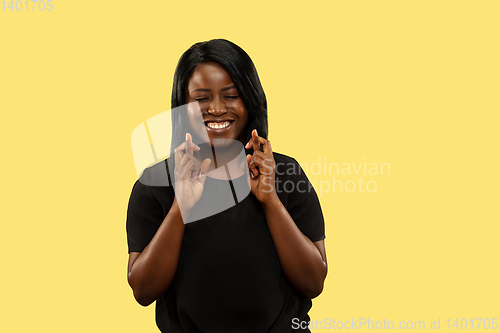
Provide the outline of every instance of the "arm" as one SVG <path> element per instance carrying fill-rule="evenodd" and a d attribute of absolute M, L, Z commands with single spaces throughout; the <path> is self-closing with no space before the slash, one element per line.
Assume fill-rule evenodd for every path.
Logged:
<path fill-rule="evenodd" d="M 153 238 L 143 252 L 131 252 L 129 256 L 128 269 L 128 282 L 133 290 L 134 296 L 138 303 L 144 306 L 149 305 L 162 295 L 168 289 L 172 282 L 176 272 L 184 231 L 184 225 L 178 204 L 175 198 L 170 210 Z"/>
<path fill-rule="evenodd" d="M 323 240 L 314 243 L 301 232 L 278 197 L 277 198 L 262 205 L 267 219 L 269 229 L 276 248 L 281 265 L 285 275 L 290 283 L 300 292 L 305 296 L 309 298 L 313 298 L 319 295 L 322 291 L 327 272 L 327 266 L 325 249 Z"/>
<path fill-rule="evenodd" d="M 131 252 L 129 256 L 128 271 L 128 282 L 133 290 L 134 296 L 140 305 L 147 306 L 164 294 L 170 286 L 176 273 L 185 227 L 184 223 L 194 205 L 200 198 L 202 194 L 207 171 L 211 162 L 210 159 L 205 159 L 201 165 L 193 156 L 193 151 L 200 151 L 199 147 L 193 144 L 191 136 L 187 133 L 185 142 L 175 149 L 175 173 L 176 191 L 172 206 L 152 239 L 142 252 Z"/>
<path fill-rule="evenodd" d="M 276 167 L 272 152 L 270 141 L 259 137 L 256 131 L 253 131 L 251 140 L 247 143 L 246 148 L 253 147 L 253 155 L 247 155 L 247 161 L 250 171 L 250 184 L 252 192 L 260 202 L 265 213 L 269 229 L 284 273 L 289 282 L 306 297 L 313 298 L 319 295 L 322 291 L 327 272 L 327 263 L 325 249 L 323 240 L 314 243 L 306 236 L 299 229 L 277 195 L 275 187 L 275 175 Z"/>

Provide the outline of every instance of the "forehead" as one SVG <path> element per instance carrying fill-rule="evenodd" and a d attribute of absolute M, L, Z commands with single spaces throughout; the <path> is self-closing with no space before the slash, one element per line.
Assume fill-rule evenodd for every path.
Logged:
<path fill-rule="evenodd" d="M 214 89 L 220 86 L 225 86 L 233 84 L 233 82 L 231 78 L 227 72 L 220 64 L 213 62 L 209 62 L 198 65 L 193 72 L 188 82 L 188 89 L 195 88 L 199 88 L 203 86 L 205 88 L 210 88 L 211 85 Z"/>

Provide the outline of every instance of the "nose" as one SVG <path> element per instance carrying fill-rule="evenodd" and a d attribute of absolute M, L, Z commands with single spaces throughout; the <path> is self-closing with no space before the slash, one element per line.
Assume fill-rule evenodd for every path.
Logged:
<path fill-rule="evenodd" d="M 218 100 L 214 100 L 212 104 L 210 106 L 208 110 L 208 113 L 214 116 L 218 117 L 226 113 L 227 112 L 227 108 Z"/>

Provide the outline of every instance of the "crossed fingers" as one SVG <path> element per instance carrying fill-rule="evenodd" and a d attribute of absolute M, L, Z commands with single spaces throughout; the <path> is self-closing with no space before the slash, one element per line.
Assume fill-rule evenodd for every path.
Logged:
<path fill-rule="evenodd" d="M 253 148 L 253 155 L 247 155 L 247 161 L 250 171 L 252 178 L 258 177 L 259 173 L 266 175 L 270 175 L 274 170 L 273 166 L 274 164 L 274 159 L 272 155 L 272 149 L 270 141 L 261 137 L 259 137 L 257 131 L 253 129 L 252 133 L 252 137 L 249 141 L 245 146 L 246 150 L 247 149 Z"/>
<path fill-rule="evenodd" d="M 197 172 L 201 170 L 200 163 L 196 159 L 193 154 L 194 151 L 199 151 L 200 147 L 196 145 L 192 142 L 192 138 L 190 134 L 186 132 L 186 141 L 181 144 L 174 150 L 175 162 L 176 170 L 180 171 L 180 175 L 181 175 L 183 179 L 192 177 L 193 172 Z"/>

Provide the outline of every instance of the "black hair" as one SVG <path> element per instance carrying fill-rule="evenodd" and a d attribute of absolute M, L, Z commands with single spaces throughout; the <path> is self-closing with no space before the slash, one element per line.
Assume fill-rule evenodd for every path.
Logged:
<path fill-rule="evenodd" d="M 211 62 L 215 62 L 221 65 L 228 73 L 235 85 L 248 113 L 248 118 L 244 133 L 244 144 L 250 140 L 252 130 L 257 129 L 258 135 L 267 139 L 268 135 L 267 102 L 266 97 L 258 76 L 257 71 L 251 59 L 245 51 L 234 43 L 224 39 L 215 39 L 197 43 L 189 48 L 180 58 L 175 71 L 172 92 L 171 109 L 187 104 L 187 89 L 188 81 L 196 67 L 200 64 Z M 186 125 L 186 112 L 172 112 L 172 136 L 171 151 L 185 141 Z"/>

